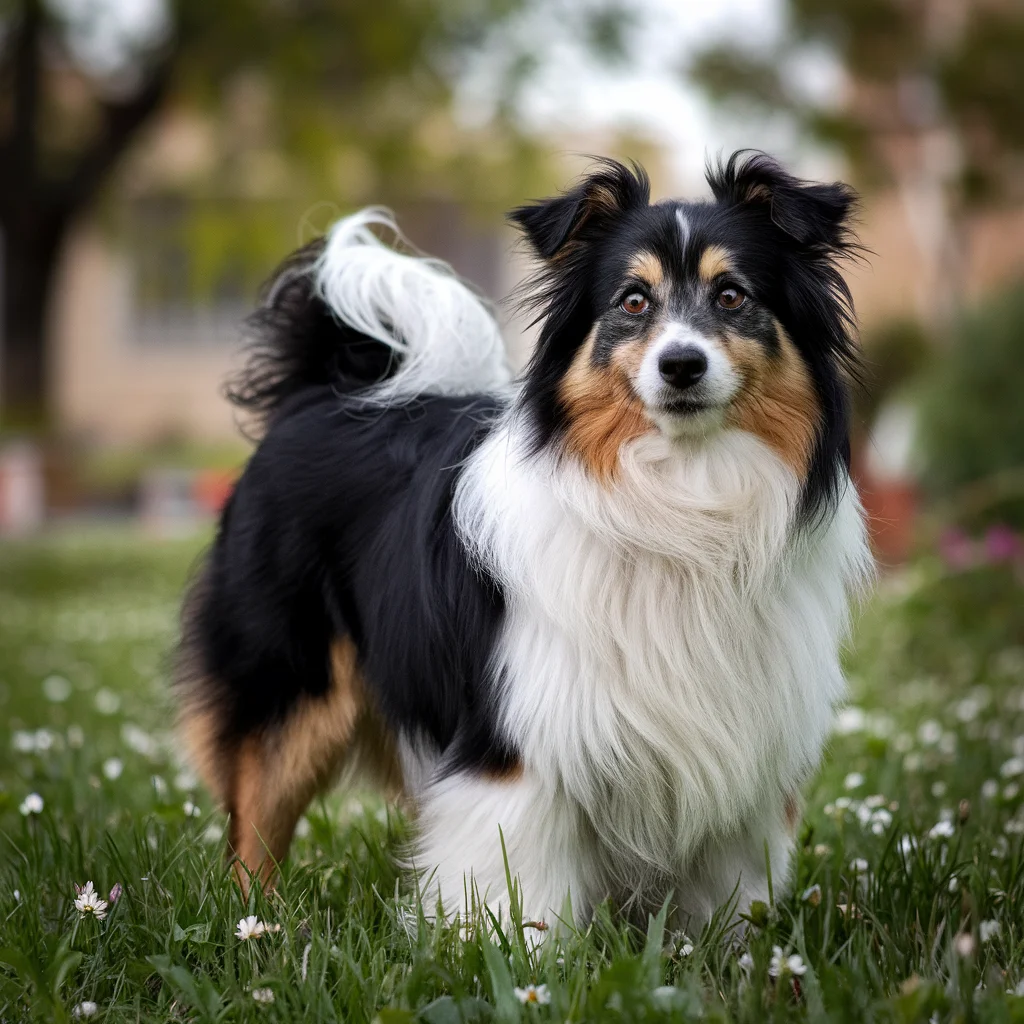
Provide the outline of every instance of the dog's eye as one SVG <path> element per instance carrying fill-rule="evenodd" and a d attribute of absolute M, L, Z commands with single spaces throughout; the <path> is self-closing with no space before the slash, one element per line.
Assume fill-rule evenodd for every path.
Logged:
<path fill-rule="evenodd" d="M 627 295 L 621 302 L 620 307 L 626 312 L 633 315 L 637 315 L 645 312 L 649 305 L 649 301 L 646 296 L 639 292 L 635 292 Z"/>
<path fill-rule="evenodd" d="M 720 290 L 717 297 L 718 305 L 725 309 L 734 310 L 742 306 L 746 299 L 745 293 L 737 287 L 729 286 Z"/>

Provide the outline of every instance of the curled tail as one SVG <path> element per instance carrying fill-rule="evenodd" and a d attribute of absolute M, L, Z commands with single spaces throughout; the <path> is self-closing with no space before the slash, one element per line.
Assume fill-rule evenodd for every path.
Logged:
<path fill-rule="evenodd" d="M 268 286 L 262 304 L 247 323 L 254 340 L 246 366 L 228 388 L 229 399 L 254 412 L 268 428 L 289 399 L 314 386 L 331 385 L 339 394 L 358 393 L 368 400 L 390 405 L 425 393 L 459 395 L 485 392 L 507 385 L 511 375 L 498 325 L 484 302 L 442 261 L 403 253 L 384 243 L 371 228 L 384 229 L 399 243 L 403 239 L 389 212 L 369 207 L 337 222 L 324 237 L 294 253 L 278 270 Z"/>

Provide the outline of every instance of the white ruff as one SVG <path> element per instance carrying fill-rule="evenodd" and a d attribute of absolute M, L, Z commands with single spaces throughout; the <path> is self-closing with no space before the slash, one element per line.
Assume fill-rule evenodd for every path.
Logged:
<path fill-rule="evenodd" d="M 426 393 L 462 395 L 503 387 L 512 378 L 498 324 L 483 301 L 440 260 L 399 253 L 382 242 L 370 229 L 373 225 L 403 239 L 389 211 L 370 207 L 337 222 L 329 231 L 325 247 L 315 267 L 317 289 L 324 301 L 342 322 L 393 349 L 402 360 L 396 374 L 372 388 L 372 397 L 383 402 L 413 397 Z"/>
<path fill-rule="evenodd" d="M 753 435 L 732 431 L 679 443 L 651 434 L 623 448 L 619 483 L 610 489 L 593 481 L 573 459 L 525 455 L 524 435 L 512 414 L 471 458 L 456 493 L 456 516 L 464 541 L 507 591 L 507 619 L 495 666 L 501 680 L 500 722 L 523 756 L 524 774 L 514 781 L 456 776 L 422 793 L 422 842 L 415 862 L 426 871 L 439 864 L 432 886 L 456 910 L 470 873 L 483 897 L 500 904 L 508 900 L 497 831 L 502 828 L 512 873 L 520 878 L 527 916 L 552 916 L 569 890 L 579 918 L 606 895 L 639 908 L 657 907 L 671 889 L 687 914 L 703 919 L 739 885 L 741 905 L 766 896 L 764 842 L 769 841 L 775 886 L 786 885 L 790 844 L 785 806 L 816 765 L 844 684 L 837 654 L 846 628 L 849 595 L 872 571 L 859 505 L 849 486 L 832 521 L 813 533 L 793 528 L 800 483 L 782 461 Z"/>

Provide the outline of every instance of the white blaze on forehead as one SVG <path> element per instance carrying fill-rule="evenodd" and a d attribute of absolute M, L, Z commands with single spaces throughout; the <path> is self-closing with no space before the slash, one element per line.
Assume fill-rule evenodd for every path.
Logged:
<path fill-rule="evenodd" d="M 691 231 L 689 220 L 681 208 L 677 208 L 676 213 L 676 218 L 680 229 L 681 237 L 682 251 L 684 255 L 689 244 Z"/>

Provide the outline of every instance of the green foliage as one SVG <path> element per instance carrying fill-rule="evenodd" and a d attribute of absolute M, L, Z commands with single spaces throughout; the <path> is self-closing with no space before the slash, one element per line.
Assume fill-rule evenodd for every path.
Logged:
<path fill-rule="evenodd" d="M 988 513 L 990 517 L 1008 509 L 1003 499 L 1015 497 L 1016 516 L 1021 515 L 1021 501 L 1024 497 L 1024 402 L 1020 401 L 1024 385 L 1024 289 L 1018 284 L 963 315 L 947 348 L 935 359 L 922 383 L 920 401 L 920 436 L 924 483 L 933 497 L 951 499 L 971 484 L 980 498 L 972 501 L 971 513 Z M 994 487 L 992 507 L 984 508 L 985 483 Z M 1000 485 L 999 478 L 1011 484 L 1014 475 L 1018 477 L 1016 488 Z"/>
<path fill-rule="evenodd" d="M 955 132 L 964 157 L 959 193 L 968 202 L 989 198 L 1012 186 L 1019 174 L 1014 165 L 1024 145 L 1024 9 L 1018 3 L 965 5 L 961 25 L 935 4 L 911 4 L 898 0 L 788 0 L 789 34 L 773 49 L 729 40 L 711 44 L 690 63 L 686 73 L 717 102 L 733 104 L 736 109 L 780 111 L 793 119 L 812 137 L 841 149 L 869 185 L 887 179 L 892 171 L 886 141 L 894 131 L 912 132 L 943 122 Z M 816 46 L 834 53 L 857 84 L 868 88 L 862 98 L 855 89 L 852 99 L 839 109 L 831 97 L 811 96 L 797 87 L 788 72 L 793 61 Z"/>
<path fill-rule="evenodd" d="M 394 858 L 409 834 L 404 820 L 372 800 L 339 793 L 311 807 L 278 891 L 242 901 L 222 860 L 221 817 L 176 761 L 166 675 L 179 594 L 201 541 L 156 542 L 121 536 L 68 537 L 0 548 L 0 1019 L 66 1020 L 84 1000 L 96 1001 L 103 1022 L 323 1020 L 391 1024 L 539 1021 L 886 1021 L 1024 1021 L 1024 998 L 1009 994 L 1024 979 L 1024 866 L 1020 739 L 1024 732 L 1024 600 L 1014 566 L 983 566 L 952 573 L 930 559 L 887 581 L 860 618 L 849 666 L 856 705 L 844 715 L 825 765 L 809 786 L 792 885 L 749 914 L 745 938 L 726 934 L 726 911 L 686 950 L 658 914 L 642 932 L 624 927 L 604 905 L 588 928 L 535 944 L 536 931 L 432 924 L 400 880 Z M 125 889 L 104 920 L 78 917 L 73 885 L 91 879 L 104 897 L 116 881 Z M 245 942 L 235 938 L 236 922 L 249 913 L 282 929 Z M 802 957 L 807 973 L 772 978 L 773 946 Z M 551 1003 L 524 1007 L 514 991 L 529 984 L 546 984 Z M 41 814 L 20 815 L 18 805 L 32 791 L 46 800 Z"/>
<path fill-rule="evenodd" d="M 887 400 L 914 380 L 935 355 L 934 344 L 917 321 L 904 319 L 894 319 L 879 326 L 863 337 L 864 361 L 864 387 L 854 390 L 857 424 L 870 428 L 878 411 Z"/>

